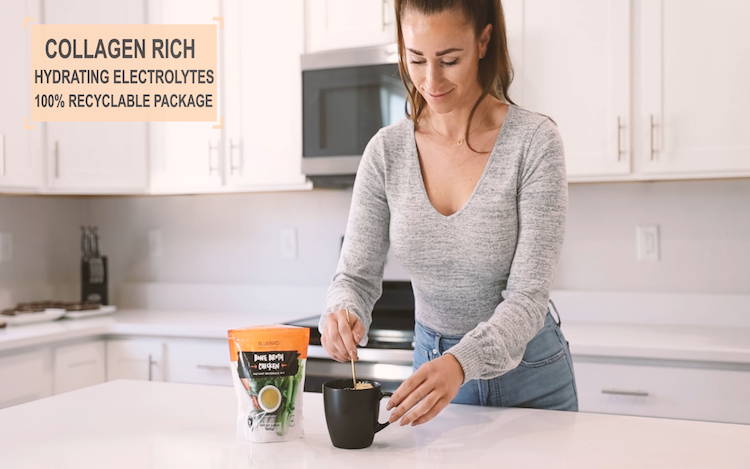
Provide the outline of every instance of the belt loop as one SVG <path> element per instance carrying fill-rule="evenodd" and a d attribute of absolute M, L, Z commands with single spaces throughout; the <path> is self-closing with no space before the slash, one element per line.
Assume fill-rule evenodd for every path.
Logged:
<path fill-rule="evenodd" d="M 554 303 L 551 298 L 549 298 L 549 302 L 552 307 L 552 308 L 557 316 L 557 320 L 556 322 L 558 327 L 561 327 L 561 318 L 557 309 Z"/>
<path fill-rule="evenodd" d="M 441 336 L 439 333 L 435 332 L 434 336 L 434 340 L 432 352 L 433 358 L 437 358 L 440 354 L 440 342 Z"/>

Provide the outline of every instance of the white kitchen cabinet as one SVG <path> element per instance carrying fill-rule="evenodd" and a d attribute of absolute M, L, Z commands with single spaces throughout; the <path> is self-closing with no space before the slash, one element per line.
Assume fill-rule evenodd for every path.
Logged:
<path fill-rule="evenodd" d="M 217 122 L 149 122 L 150 169 L 150 192 L 157 193 L 209 192 L 221 189 L 224 179 L 224 156 L 222 142 L 222 130 L 215 127 Z M 218 0 L 153 0 L 148 3 L 148 22 L 154 24 L 216 24 L 215 18 L 221 16 L 220 4 Z M 217 69 L 218 91 L 222 94 L 221 71 Z M 219 30 L 219 51 L 222 50 L 223 31 Z M 219 117 L 223 116 L 221 102 L 219 102 Z M 231 88 L 232 95 L 240 90 Z M 221 62 L 217 66 L 221 69 Z"/>
<path fill-rule="evenodd" d="M 9 3 L 4 6 L 0 21 L 0 54 L 3 58 L 6 71 L 3 78 L 3 85 L 0 89 L 0 100 L 3 104 L 3 111 L 0 115 L 0 192 L 33 192 L 41 188 L 43 171 L 39 142 L 41 142 L 41 125 L 30 121 L 31 111 L 29 103 L 30 84 L 29 75 L 19 72 L 30 68 L 28 30 L 31 21 L 27 25 L 25 19 L 39 19 L 39 3 L 30 0 Z"/>
<path fill-rule="evenodd" d="M 239 23 L 228 23 L 229 32 L 241 46 L 236 52 L 227 47 L 227 52 L 239 53 L 227 58 L 228 69 L 234 71 L 227 75 L 241 80 L 242 88 L 240 99 L 241 127 L 233 127 L 227 117 L 227 150 L 229 165 L 229 185 L 235 189 L 250 188 L 297 187 L 302 188 L 309 187 L 301 170 L 302 144 L 302 109 L 300 56 L 303 46 L 304 22 L 302 2 L 268 2 L 261 4 L 237 2 L 239 8 L 236 17 Z M 252 47 L 266 42 L 273 37 L 274 47 Z M 239 58 L 238 67 L 231 62 Z M 277 23 L 267 18 L 278 18 Z"/>
<path fill-rule="evenodd" d="M 166 345 L 168 360 L 166 379 L 170 382 L 232 386 L 232 381 L 229 354 L 229 348 L 226 340 L 186 339 L 176 340 L 169 341 Z"/>
<path fill-rule="evenodd" d="M 717 365 L 695 364 L 691 366 L 666 362 L 658 362 L 646 364 L 595 360 L 589 361 L 580 357 L 573 357 L 580 411 L 643 416 L 701 420 L 750 424 L 750 406 L 747 402 L 750 391 L 750 369 L 733 369 Z"/>
<path fill-rule="evenodd" d="M 65 392 L 101 383 L 106 381 L 106 348 L 103 340 L 60 346 L 54 349 L 54 394 Z"/>
<path fill-rule="evenodd" d="M 107 341 L 106 351 L 107 361 L 107 380 L 122 379 L 134 379 L 154 381 L 164 381 L 164 346 L 163 341 L 156 339 L 143 339 L 112 339 Z"/>
<path fill-rule="evenodd" d="M 198 1 L 156 0 L 149 3 L 149 21 L 153 23 L 210 23 L 220 16 L 218 78 L 220 127 L 211 122 L 155 122 L 150 124 L 151 193 L 200 193 L 311 188 L 301 173 L 301 75 L 299 55 L 302 51 L 304 28 L 302 2 L 280 2 L 250 3 L 237 0 L 213 1 Z M 274 47 L 255 47 L 268 42 L 273 37 Z"/>
<path fill-rule="evenodd" d="M 531 110 L 548 115 L 557 123 L 565 148 L 567 171 L 570 179 L 629 174 L 631 168 L 629 137 L 631 133 L 630 98 L 631 0 L 581 0 L 573 2 L 562 0 L 525 0 L 520 13 L 517 8 L 508 11 L 509 36 L 517 36 L 518 14 L 522 15 L 521 47 L 523 51 L 521 62 L 516 64 L 518 86 L 514 91 L 519 104 Z"/>
<path fill-rule="evenodd" d="M 147 186 L 147 128 L 145 123 L 139 122 L 46 122 L 46 191 L 52 193 L 112 194 L 123 193 L 145 193 Z M 143 23 L 145 19 L 144 2 L 126 2 L 90 0 L 79 0 L 74 3 L 49 0 L 43 0 L 44 24 L 78 24 Z"/>
<path fill-rule="evenodd" d="M 640 171 L 657 177 L 663 175 L 692 176 L 750 175 L 750 134 L 747 130 L 747 112 L 750 107 L 750 37 L 747 21 L 750 16 L 750 3 L 742 0 L 711 1 L 707 0 L 655 0 L 642 2 L 640 20 L 643 39 L 639 53 L 643 61 L 643 105 L 638 118 L 642 119 Z"/>
<path fill-rule="evenodd" d="M 329 49 L 346 48 L 382 44 L 396 41 L 396 31 L 394 5 L 393 0 L 360 0 L 356 1 L 346 0 L 305 0 L 305 11 L 306 51 L 310 52 Z"/>
<path fill-rule="evenodd" d="M 6 407 L 52 395 L 53 389 L 52 357 L 50 348 L 46 347 L 32 351 L 4 353 L 0 355 L 0 404 L 0 408 Z"/>

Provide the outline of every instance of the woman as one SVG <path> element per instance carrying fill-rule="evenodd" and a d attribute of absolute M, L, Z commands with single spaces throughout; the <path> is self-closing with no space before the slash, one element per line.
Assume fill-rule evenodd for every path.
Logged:
<path fill-rule="evenodd" d="M 409 116 L 378 131 L 365 148 L 356 177 L 344 244 L 319 326 L 324 348 L 338 362 L 357 357 L 356 344 L 366 345 L 373 304 L 381 296 L 383 267 L 390 246 L 410 274 L 415 296 L 415 330 L 414 373 L 394 393 L 388 404 L 391 422 L 416 425 L 431 420 L 450 402 L 480 405 L 577 410 L 577 394 L 568 344 L 547 307 L 550 287 L 561 249 L 567 205 L 567 186 L 562 143 L 553 120 L 515 105 L 506 94 L 512 78 L 502 8 L 498 0 L 400 0 L 395 1 L 401 74 L 409 96 Z"/>

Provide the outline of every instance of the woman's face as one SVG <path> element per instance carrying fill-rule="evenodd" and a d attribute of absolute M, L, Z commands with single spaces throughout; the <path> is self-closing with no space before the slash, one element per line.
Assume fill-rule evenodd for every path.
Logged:
<path fill-rule="evenodd" d="M 487 24 L 479 38 L 475 37 L 473 27 L 466 19 L 462 11 L 457 9 L 447 10 L 429 15 L 407 8 L 402 17 L 402 30 L 406 56 L 407 70 L 412 81 L 431 109 L 439 113 L 445 113 L 461 106 L 471 106 L 480 87 L 478 76 L 478 65 L 480 58 L 485 54 L 492 26 Z"/>

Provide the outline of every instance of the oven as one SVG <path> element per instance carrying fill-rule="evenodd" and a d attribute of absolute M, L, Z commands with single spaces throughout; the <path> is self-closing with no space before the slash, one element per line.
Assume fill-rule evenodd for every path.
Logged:
<path fill-rule="evenodd" d="M 412 287 L 409 281 L 392 281 L 383 281 L 383 293 L 374 306 L 372 316 L 373 320 L 368 335 L 368 345 L 358 349 L 359 360 L 355 363 L 357 378 L 376 380 L 381 383 L 384 391 L 393 391 L 412 373 L 414 338 L 414 300 Z M 349 362 L 337 362 L 329 357 L 320 344 L 320 334 L 317 328 L 319 315 L 292 322 L 286 324 L 310 328 L 310 343 L 305 374 L 305 392 L 321 392 L 322 384 L 329 380 L 341 378 L 351 378 L 351 366 Z"/>

